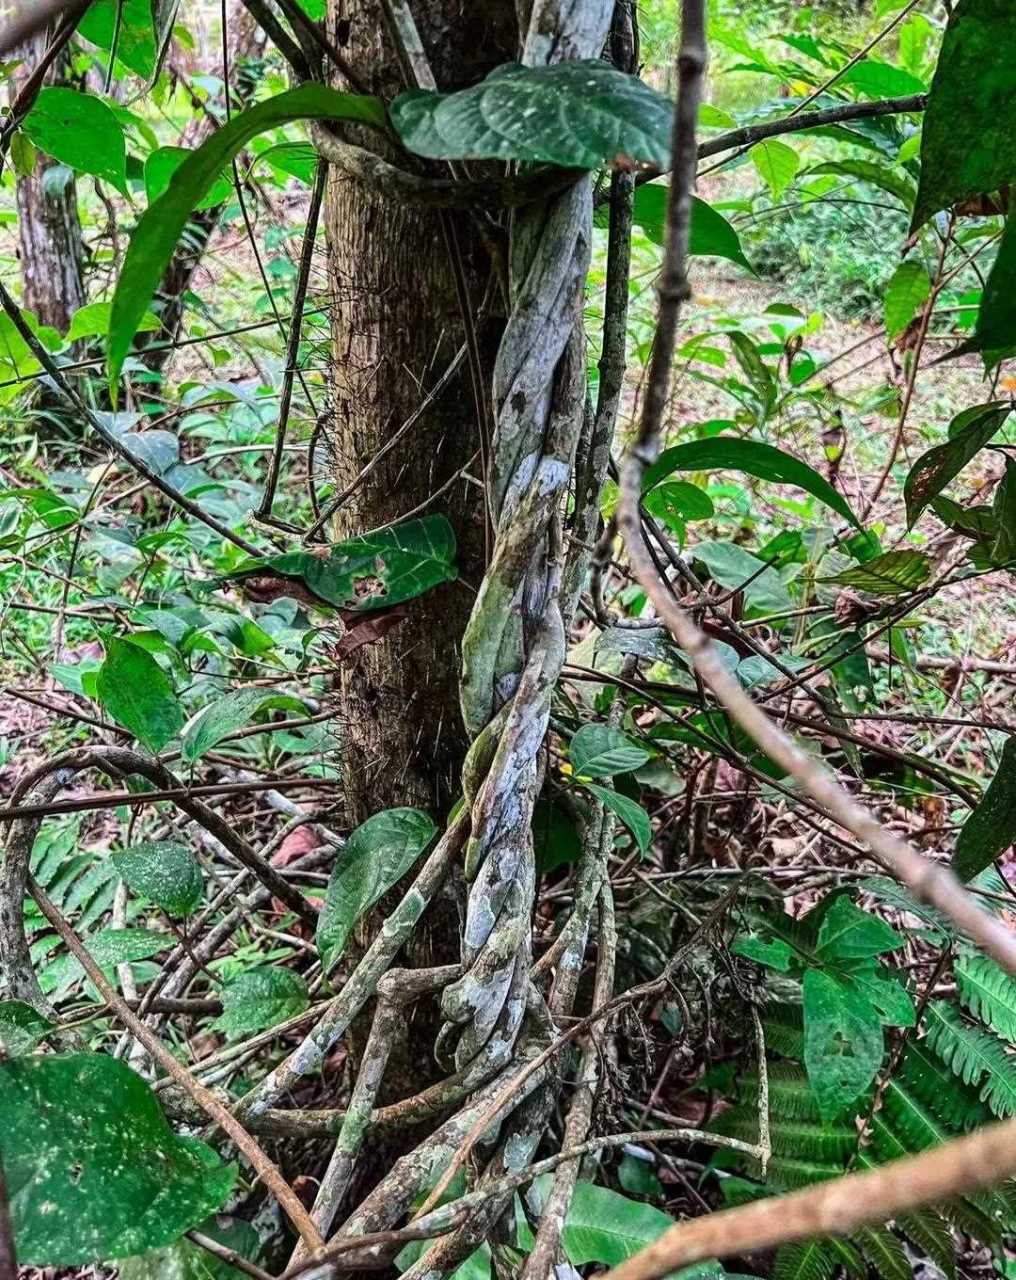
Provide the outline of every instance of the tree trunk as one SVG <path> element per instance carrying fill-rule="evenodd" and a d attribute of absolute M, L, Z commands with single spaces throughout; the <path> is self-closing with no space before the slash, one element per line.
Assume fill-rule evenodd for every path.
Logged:
<path fill-rule="evenodd" d="M 83 278 L 84 251 L 77 205 L 76 183 L 72 172 L 40 152 L 31 173 L 16 180 L 16 198 L 24 306 L 43 324 L 65 333 L 74 313 L 86 300 Z M 48 33 L 44 30 L 16 50 L 21 63 L 12 76 L 11 93 L 12 100 L 45 53 L 49 43 Z M 47 75 L 46 84 L 61 82 L 67 73 L 67 58 L 61 54 Z"/>
<path fill-rule="evenodd" d="M 330 427 L 334 480 L 343 491 L 422 402 L 466 340 L 440 213 L 407 206 L 333 170 L 328 186 L 326 216 L 333 297 L 333 421 Z M 342 670 L 345 799 L 350 824 L 393 805 L 417 805 L 441 818 L 456 795 L 466 741 L 458 708 L 459 645 L 485 559 L 485 519 L 482 490 L 458 479 L 425 509 L 448 516 L 458 537 L 460 579 L 413 602 L 406 620 L 378 644 L 361 649 Z M 339 511 L 332 532 L 337 540 L 403 517 L 440 490 L 481 448 L 480 425 L 466 359 L 454 377 L 406 436 L 356 490 Z M 427 0 L 412 7 L 439 86 L 447 90 L 475 82 L 516 53 L 515 9 L 511 0 Z M 390 99 L 405 87 L 378 0 L 331 0 L 330 29 L 366 89 Z M 457 212 L 449 216 L 459 245 L 471 312 L 481 312 L 484 298 L 495 301 L 478 323 L 482 383 L 487 391 L 503 322 L 502 294 L 492 275 L 490 250 L 475 221 Z"/>

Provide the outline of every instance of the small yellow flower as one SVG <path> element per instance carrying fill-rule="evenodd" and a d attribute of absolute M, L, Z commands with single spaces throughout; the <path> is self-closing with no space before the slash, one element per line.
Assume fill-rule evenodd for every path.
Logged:
<path fill-rule="evenodd" d="M 1000 379 L 1000 388 L 1005 392 L 1011 394 L 1016 393 L 1016 376 L 1008 376 Z"/>

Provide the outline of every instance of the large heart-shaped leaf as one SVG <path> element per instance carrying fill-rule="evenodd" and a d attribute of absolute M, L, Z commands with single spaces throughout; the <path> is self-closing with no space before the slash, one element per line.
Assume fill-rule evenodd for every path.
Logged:
<path fill-rule="evenodd" d="M 338 959 L 357 920 L 366 911 L 411 868 L 436 833 L 435 825 L 426 813 L 410 808 L 399 808 L 379 812 L 355 829 L 338 855 L 328 886 L 324 907 L 319 918 L 316 941 L 325 971 Z"/>
<path fill-rule="evenodd" d="M 912 527 L 921 513 L 993 437 L 1006 421 L 1011 409 L 1010 403 L 998 401 L 971 407 L 958 414 L 950 424 L 947 441 L 925 452 L 913 465 L 905 481 L 904 490 L 908 527 Z"/>
<path fill-rule="evenodd" d="M 992 193 L 1016 178 L 1016 155 L 1011 144 L 1016 128 L 1016 94 L 1013 89 L 1012 51 L 1013 13 L 1009 0 L 957 0 L 945 33 L 925 112 L 921 146 L 921 177 L 910 230 L 916 230 L 933 214 L 973 195 Z"/>
<path fill-rule="evenodd" d="M 22 126 L 25 133 L 38 148 L 72 169 L 109 182 L 126 195 L 126 147 L 123 130 L 112 111 L 100 98 L 62 86 L 47 86 L 42 89 Z M 137 315 L 140 322 L 151 300 L 151 293 Z"/>
<path fill-rule="evenodd" d="M 131 889 L 149 899 L 173 917 L 185 917 L 193 913 L 202 900 L 204 890 L 203 877 L 198 863 L 187 847 L 175 841 L 144 842 L 113 852 L 112 857 L 115 866 L 121 877 Z"/>
<path fill-rule="evenodd" d="M 27 1266 L 73 1266 L 126 1256 L 170 1243 L 221 1207 L 237 1179 L 235 1167 L 221 1164 L 211 1149 L 197 1139 L 177 1137 L 170 1129 L 148 1084 L 125 1064 L 105 1055 L 78 1054 L 62 1057 L 39 1055 L 0 1062 L 0 1113 L 4 1117 L 0 1141 L 18 1261 Z"/>
<path fill-rule="evenodd" d="M 496 159 L 547 163 L 571 168 L 594 169 L 619 164 L 641 163 L 664 169 L 669 167 L 672 106 L 665 97 L 638 80 L 597 59 L 559 62 L 547 67 L 533 68 L 510 64 L 498 68 L 479 84 L 449 95 L 415 90 L 398 97 L 391 106 L 391 119 L 404 144 L 414 153 L 434 159 Z"/>
<path fill-rule="evenodd" d="M 444 582 L 454 580 L 458 574 L 453 562 L 456 550 L 455 534 L 448 520 L 441 515 L 418 518 L 393 527 L 336 544 L 325 557 L 306 552 L 291 552 L 242 568 L 240 577 L 272 572 L 300 580 L 318 599 L 345 610 L 360 613 L 389 607 L 415 597 Z"/>
<path fill-rule="evenodd" d="M 168 677 L 150 653 L 127 640 L 113 638 L 107 643 L 105 661 L 97 673 L 96 696 L 103 707 L 116 722 L 130 731 L 155 753 L 178 733 L 183 723 L 182 710 Z"/>
<path fill-rule="evenodd" d="M 209 191 L 219 175 L 254 136 L 298 119 L 335 119 L 352 120 L 382 128 L 385 122 L 383 106 L 377 98 L 339 92 L 317 83 L 306 83 L 235 115 L 179 166 L 167 191 L 146 210 L 133 233 L 114 296 L 108 358 L 110 388 L 115 401 L 116 383 L 139 323 L 148 308 L 189 216 Z"/>
<path fill-rule="evenodd" d="M 716 470 L 739 471 L 771 482 L 793 485 L 806 491 L 859 528 L 859 523 L 846 501 L 829 482 L 812 468 L 789 453 L 763 442 L 726 436 L 686 442 L 667 448 L 647 471 L 643 483 L 643 492 L 648 492 L 675 471 L 690 472 Z"/>

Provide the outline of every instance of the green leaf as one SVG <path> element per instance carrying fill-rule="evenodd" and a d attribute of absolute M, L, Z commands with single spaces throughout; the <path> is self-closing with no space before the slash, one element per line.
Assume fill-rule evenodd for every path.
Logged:
<path fill-rule="evenodd" d="M 18 1000 L 0 1001 L 0 1057 L 15 1057 L 30 1053 L 37 1045 L 53 1029 L 53 1025 L 30 1005 Z"/>
<path fill-rule="evenodd" d="M 94 302 L 83 306 L 74 313 L 66 336 L 67 342 L 75 342 L 84 338 L 108 335 L 112 308 L 112 302 Z M 138 332 L 155 331 L 161 329 L 161 322 L 155 314 L 149 311 L 142 317 L 138 327 Z"/>
<path fill-rule="evenodd" d="M 843 1114 L 869 1086 L 874 1079 L 883 1056 L 883 1033 L 878 1014 L 864 997 L 820 970 L 808 969 L 803 981 L 804 1027 L 804 1060 L 810 1082 L 824 1120 L 831 1120 Z"/>
<path fill-rule="evenodd" d="M 619 792 L 591 783 L 584 783 L 586 789 L 620 820 L 633 836 L 640 851 L 643 855 L 648 851 L 652 838 L 652 827 L 649 815 L 641 805 Z"/>
<path fill-rule="evenodd" d="M 962 470 L 967 464 L 998 432 L 1008 417 L 1011 407 L 1008 402 L 992 402 L 965 409 L 950 422 L 947 441 L 925 452 L 911 468 L 904 485 L 904 495 L 907 511 L 908 527 L 912 527 L 921 513 Z"/>
<path fill-rule="evenodd" d="M 914 260 L 907 260 L 897 267 L 886 288 L 883 303 L 883 317 L 888 336 L 892 340 L 905 331 L 930 295 L 931 281 L 923 264 Z"/>
<path fill-rule="evenodd" d="M 777 571 L 737 544 L 717 541 L 705 541 L 695 545 L 692 551 L 693 558 L 705 565 L 714 581 L 731 591 L 743 590 L 746 607 L 756 613 L 780 613 L 793 607 L 787 587 Z"/>
<path fill-rule="evenodd" d="M 643 493 L 647 493 L 675 471 L 690 472 L 725 470 L 742 472 L 763 480 L 801 488 L 859 528 L 859 522 L 844 498 L 814 469 L 785 451 L 763 442 L 727 436 L 716 436 L 711 439 L 691 441 L 667 448 L 647 471 L 643 483 Z"/>
<path fill-rule="evenodd" d="M 613 727 L 599 724 L 583 725 L 573 736 L 569 751 L 569 756 L 574 775 L 591 778 L 611 776 L 636 770 L 650 759 L 650 753 Z"/>
<path fill-rule="evenodd" d="M 99 98 L 61 86 L 48 86 L 41 89 L 22 127 L 29 138 L 39 149 L 71 168 L 109 182 L 123 194 L 127 194 L 126 171 L 126 146 L 122 127 L 109 107 Z M 137 314 L 139 320 L 147 309 L 151 294 Z"/>
<path fill-rule="evenodd" d="M 1000 1039 L 976 1026 L 966 1023 L 957 1009 L 944 1000 L 932 1001 L 926 1010 L 927 1043 L 965 1083 L 974 1087 L 996 1116 L 1004 1118 L 1016 1115 L 1016 1063 Z"/>
<path fill-rule="evenodd" d="M 145 161 L 144 172 L 145 190 L 150 205 L 167 192 L 181 165 L 194 153 L 191 149 L 165 145 L 152 152 Z M 214 181 L 208 191 L 194 207 L 194 212 L 215 208 L 229 198 L 234 189 L 230 176 L 220 174 Z"/>
<path fill-rule="evenodd" d="M 186 846 L 174 841 L 155 841 L 140 843 L 112 853 L 113 862 L 121 877 L 133 891 L 149 899 L 171 916 L 186 917 L 194 912 L 203 899 L 204 887 L 200 866 Z"/>
<path fill-rule="evenodd" d="M 1016 980 L 989 957 L 972 950 L 964 950 L 957 956 L 954 967 L 960 998 L 965 1006 L 1004 1039 L 1016 1046 Z"/>
<path fill-rule="evenodd" d="M 204 706 L 187 721 L 180 733 L 182 759 L 189 763 L 195 762 L 230 734 L 250 722 L 265 704 L 279 702 L 279 696 L 264 688 L 248 687 L 229 692 Z"/>
<path fill-rule="evenodd" d="M 169 948 L 175 939 L 167 933 L 133 927 L 129 928 L 104 928 L 88 938 L 87 948 L 93 960 L 109 976 L 120 964 L 128 964 L 149 958 Z M 70 954 L 62 954 L 42 974 L 42 984 L 45 990 L 63 991 L 82 978 L 83 971 L 77 958 Z"/>
<path fill-rule="evenodd" d="M 1003 747 L 999 767 L 981 801 L 965 821 L 958 838 L 952 861 L 952 870 L 965 883 L 991 863 L 1016 841 L 1016 735 L 1007 737 Z"/>
<path fill-rule="evenodd" d="M 916 186 L 902 169 L 894 169 L 887 165 L 872 161 L 849 158 L 843 160 L 829 161 L 810 167 L 805 176 L 818 176 L 832 174 L 855 178 L 883 190 L 899 199 L 905 208 L 911 208 L 916 198 Z"/>
<path fill-rule="evenodd" d="M 749 156 L 763 180 L 769 188 L 774 198 L 778 200 L 797 174 L 800 162 L 796 150 L 784 143 L 770 139 L 756 144 L 749 151 Z"/>
<path fill-rule="evenodd" d="M 400 95 L 389 109 L 392 122 L 403 143 L 416 154 L 435 159 L 499 159 L 552 164 L 570 168 L 590 169 L 638 163 L 669 169 L 672 106 L 666 98 L 635 77 L 623 73 L 599 59 L 556 62 L 550 66 L 533 68 L 510 64 L 499 67 L 478 85 L 448 95 L 416 90 Z"/>
<path fill-rule="evenodd" d="M 182 710 L 169 679 L 151 654 L 128 640 L 114 638 L 107 643 L 105 660 L 98 672 L 95 695 L 105 711 L 119 724 L 128 730 L 153 752 L 157 752 L 178 733 L 183 723 Z"/>
<path fill-rule="evenodd" d="M 304 1011 L 309 1003 L 306 983 L 301 976 L 282 966 L 264 965 L 248 969 L 223 987 L 221 994 L 223 1012 L 211 1025 L 235 1038 L 250 1035 L 273 1026 Z"/>
<path fill-rule="evenodd" d="M 153 19 L 152 0 L 93 0 L 78 24 L 78 35 L 108 52 L 112 50 L 115 36 L 116 57 L 123 65 L 145 80 L 150 80 L 155 74 L 157 53 Z"/>
<path fill-rule="evenodd" d="M 912 998 L 894 970 L 882 968 L 852 970 L 844 979 L 876 1010 L 883 1025 L 897 1027 L 908 1028 L 916 1026 L 916 1009 Z"/>
<path fill-rule="evenodd" d="M 820 581 L 855 588 L 870 594 L 891 596 L 916 589 L 925 583 L 931 575 L 932 562 L 929 557 L 920 552 L 909 550 L 886 552 L 861 565 L 851 568 L 829 577 L 821 578 Z"/>
<path fill-rule="evenodd" d="M 316 940 L 325 973 L 340 956 L 357 920 L 408 872 L 436 835 L 436 827 L 427 814 L 411 808 L 395 808 L 375 814 L 354 830 L 338 855 L 330 878 L 323 909 L 319 918 Z"/>
<path fill-rule="evenodd" d="M 1016 559 L 1016 461 L 1007 455 L 1005 462 L 1005 471 L 996 491 L 993 507 L 997 530 L 991 552 L 994 562 L 1000 565 Z"/>
<path fill-rule="evenodd" d="M 919 192 L 910 231 L 918 229 L 936 212 L 975 195 L 993 193 L 1016 178 L 1016 157 L 1010 142 L 1016 130 L 1016 95 L 1013 91 L 1012 54 L 1012 10 L 1007 0 L 961 0 L 954 6 L 943 40 L 924 116 Z"/>
<path fill-rule="evenodd" d="M 751 270 L 735 228 L 718 211 L 698 197 L 692 197 L 692 212 L 688 252 L 690 256 L 721 257 Z M 653 243 L 663 246 L 670 187 L 666 183 L 654 182 L 637 187 L 634 194 L 633 209 L 633 220 Z M 607 226 L 609 219 L 609 210 L 605 204 L 597 207 L 595 219 L 598 225 Z"/>
<path fill-rule="evenodd" d="M 145 211 L 133 233 L 114 296 L 109 346 L 109 381 L 114 400 L 117 381 L 140 320 L 148 308 L 192 211 L 203 199 L 226 166 L 255 135 L 298 119 L 332 119 L 354 120 L 383 129 L 385 123 L 383 107 L 378 99 L 339 92 L 320 84 L 306 83 L 233 116 L 231 121 L 221 126 L 177 169 L 168 191 Z"/>
<path fill-rule="evenodd" d="M 715 513 L 715 507 L 709 495 L 699 486 L 683 481 L 664 481 L 652 489 L 643 500 L 647 511 L 669 523 L 673 520 L 688 521 L 710 519 Z"/>
<path fill-rule="evenodd" d="M 854 960 L 870 958 L 904 945 L 905 939 L 877 916 L 859 909 L 847 895 L 841 895 L 835 899 L 824 915 L 819 931 L 816 953 L 822 960 Z"/>
<path fill-rule="evenodd" d="M 781 972 L 788 972 L 795 960 L 795 953 L 787 942 L 782 939 L 774 937 L 767 938 L 748 934 L 737 937 L 730 949 L 733 953 L 744 957 L 764 966 L 769 967 Z"/>
<path fill-rule="evenodd" d="M 244 567 L 235 577 L 258 576 L 266 571 L 301 580 L 308 589 L 323 601 L 343 609 L 359 613 L 385 608 L 413 598 L 458 576 L 453 562 L 456 551 L 455 533 L 445 516 L 437 515 L 410 520 L 390 528 L 335 544 L 327 557 L 305 552 L 292 552 Z"/>
<path fill-rule="evenodd" d="M 184 1238 L 171 1245 L 120 1261 L 117 1268 L 119 1280 L 237 1280 L 246 1273 L 211 1254 L 201 1247 Z M 196 1230 L 255 1263 L 260 1251 L 260 1241 L 257 1233 L 250 1224 L 239 1219 L 225 1219 L 218 1216 L 196 1226 Z"/>
<path fill-rule="evenodd" d="M 4 1116 L 2 1149 L 17 1256 L 22 1265 L 73 1266 L 126 1256 L 172 1242 L 221 1207 L 237 1180 L 235 1167 L 221 1164 L 211 1149 L 197 1139 L 176 1137 L 171 1131 L 149 1086 L 125 1064 L 105 1055 L 78 1054 L 62 1057 L 39 1055 L 0 1063 L 0 1114 Z"/>
<path fill-rule="evenodd" d="M 291 142 L 283 142 L 270 147 L 259 153 L 253 164 L 267 163 L 272 169 L 287 176 L 295 177 L 309 187 L 313 182 L 318 163 L 318 154 L 311 143 Z"/>
<path fill-rule="evenodd" d="M 921 79 L 900 67 L 867 57 L 851 66 L 840 79 L 841 84 L 853 86 L 866 96 L 874 98 L 899 97 L 923 93 L 927 87 Z"/>
<path fill-rule="evenodd" d="M 983 352 L 985 366 L 989 371 L 1016 349 L 1016 230 L 1016 218 L 1009 215 L 999 249 L 984 288 L 979 307 L 973 336 L 949 354 L 950 358 L 973 352 Z"/>

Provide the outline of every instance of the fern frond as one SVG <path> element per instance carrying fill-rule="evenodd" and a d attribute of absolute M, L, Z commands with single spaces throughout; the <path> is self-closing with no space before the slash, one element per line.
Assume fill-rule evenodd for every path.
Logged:
<path fill-rule="evenodd" d="M 864 1228 L 851 1237 L 852 1242 L 856 1244 L 865 1258 L 883 1280 L 912 1280 L 913 1272 L 901 1242 L 892 1232 L 885 1228 Z"/>
<path fill-rule="evenodd" d="M 770 1112 L 770 1138 L 774 1155 L 785 1155 L 807 1163 L 836 1166 L 841 1173 L 857 1144 L 856 1130 L 850 1125 L 824 1125 L 816 1122 L 786 1120 Z M 727 1135 L 752 1143 L 757 1142 L 759 1125 L 757 1110 L 739 1106 L 725 1113 L 718 1120 L 715 1127 Z"/>
<path fill-rule="evenodd" d="M 845 1170 L 843 1164 L 808 1161 L 782 1155 L 774 1155 L 769 1162 L 767 1178 L 767 1186 L 774 1190 L 795 1189 L 841 1176 Z"/>
<path fill-rule="evenodd" d="M 781 1246 L 775 1254 L 770 1280 L 831 1280 L 837 1265 L 837 1259 L 828 1248 L 825 1240 L 821 1239 Z"/>
<path fill-rule="evenodd" d="M 934 1210 L 924 1209 L 897 1219 L 897 1225 L 924 1254 L 951 1280 L 955 1273 L 955 1241 L 947 1222 Z"/>
<path fill-rule="evenodd" d="M 867 1280 L 867 1264 L 854 1245 L 847 1240 L 837 1237 L 826 1237 L 825 1243 L 839 1266 L 843 1268 L 844 1272 L 855 1280 Z"/>
<path fill-rule="evenodd" d="M 911 1094 L 949 1129 L 955 1132 L 968 1132 L 990 1120 L 990 1113 L 972 1088 L 959 1080 L 925 1042 L 910 1041 L 903 1053 L 894 1081 Z"/>
<path fill-rule="evenodd" d="M 998 964 L 989 957 L 973 951 L 964 951 L 957 957 L 954 968 L 961 1001 L 971 1012 L 1011 1045 L 1016 1045 L 1016 980 L 1002 970 Z"/>
<path fill-rule="evenodd" d="M 898 1079 L 890 1079 L 884 1092 L 881 1112 L 873 1119 L 881 1122 L 881 1128 L 891 1131 L 899 1145 L 899 1150 L 878 1151 L 881 1159 L 892 1159 L 903 1153 L 915 1153 L 947 1141 L 955 1134 L 914 1096 L 906 1090 Z M 873 1137 L 877 1127 L 873 1122 Z"/>
<path fill-rule="evenodd" d="M 765 1042 L 769 1053 L 774 1053 L 798 1063 L 803 1062 L 803 1013 L 800 1006 L 782 1003 L 772 1005 L 767 1009 L 764 1024 Z"/>
<path fill-rule="evenodd" d="M 1004 1043 L 991 1033 L 966 1023 L 951 1005 L 943 1001 L 934 1001 L 927 1009 L 927 1039 L 933 1049 L 964 1082 L 978 1088 L 980 1096 L 997 1116 L 1005 1118 L 1016 1114 L 1016 1064 L 1006 1051 Z"/>
<path fill-rule="evenodd" d="M 1002 1237 L 1002 1227 L 986 1212 L 969 1198 L 964 1197 L 951 1200 L 937 1206 L 938 1211 L 957 1229 L 996 1251 L 1001 1247 Z"/>
<path fill-rule="evenodd" d="M 787 1062 L 774 1062 L 767 1065 L 770 1117 L 791 1120 L 820 1122 L 820 1112 L 803 1067 Z M 748 1072 L 738 1077 L 738 1098 L 746 1106 L 756 1102 L 758 1094 L 758 1072 Z"/>

